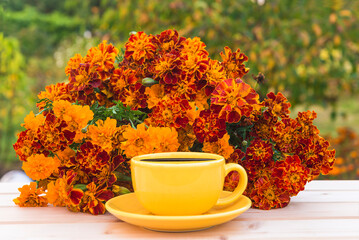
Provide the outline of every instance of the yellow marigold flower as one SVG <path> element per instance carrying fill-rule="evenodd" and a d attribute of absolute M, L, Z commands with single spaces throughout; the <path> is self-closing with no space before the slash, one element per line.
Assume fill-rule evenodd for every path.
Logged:
<path fill-rule="evenodd" d="M 206 152 L 218 154 L 222 156 L 226 159 L 230 157 L 230 155 L 234 152 L 234 148 L 229 143 L 229 138 L 230 138 L 229 134 L 226 133 L 223 137 L 219 139 L 215 142 L 204 142 L 203 151 Z"/>
<path fill-rule="evenodd" d="M 36 183 L 32 181 L 29 185 L 25 185 L 21 188 L 17 189 L 20 191 L 20 196 L 12 201 L 17 205 L 21 207 L 43 207 L 47 206 L 47 200 L 45 196 L 41 196 L 45 193 L 43 189 L 44 188 L 36 188 Z"/>
<path fill-rule="evenodd" d="M 90 125 L 89 128 L 87 136 L 90 138 L 92 143 L 101 146 L 105 151 L 110 152 L 112 151 L 113 147 L 112 148 L 113 139 L 118 128 L 116 127 L 117 123 L 117 119 L 112 119 L 108 118 L 104 121 L 102 120 L 98 120 L 95 125 Z"/>
<path fill-rule="evenodd" d="M 46 196 L 48 200 L 48 202 L 54 206 L 65 206 L 65 199 L 67 198 L 67 194 L 64 194 L 64 191 L 63 191 L 65 188 L 63 179 L 57 179 L 56 181 L 52 181 L 47 184 L 47 191 Z"/>
<path fill-rule="evenodd" d="M 45 179 L 51 175 L 59 166 L 59 162 L 54 159 L 54 158 L 50 157 L 46 157 L 42 154 L 36 154 L 38 155 L 33 155 L 29 157 L 28 157 L 26 162 L 23 162 L 23 164 L 22 168 L 28 176 L 32 179 L 37 181 L 40 180 Z"/>
<path fill-rule="evenodd" d="M 37 130 L 40 126 L 44 124 L 45 118 L 42 114 L 35 116 L 35 115 L 32 110 L 25 118 L 24 120 L 24 124 L 20 125 L 28 129 L 32 130 L 37 131 Z"/>
<path fill-rule="evenodd" d="M 178 141 L 178 134 L 175 128 L 163 127 L 151 127 L 151 125 L 148 129 L 149 136 L 150 140 L 147 144 L 151 146 L 151 153 L 170 152 L 176 152 L 178 149 L 180 145 Z"/>
<path fill-rule="evenodd" d="M 123 134 L 123 136 L 126 140 L 121 146 L 122 150 L 124 150 L 124 154 L 129 158 L 139 155 L 150 153 L 150 139 L 148 131 L 146 129 L 145 124 L 139 124 L 136 129 L 131 128 L 127 128 Z"/>

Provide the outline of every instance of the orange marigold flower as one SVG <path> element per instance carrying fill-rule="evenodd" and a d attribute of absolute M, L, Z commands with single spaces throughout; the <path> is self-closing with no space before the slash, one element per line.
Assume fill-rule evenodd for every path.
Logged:
<path fill-rule="evenodd" d="M 218 84 L 226 79 L 226 74 L 223 67 L 219 61 L 215 60 L 209 59 L 209 67 L 206 73 L 205 74 L 204 79 L 206 79 L 207 83 L 205 90 L 207 96 L 210 96 L 213 91 Z"/>
<path fill-rule="evenodd" d="M 209 110 L 202 110 L 200 113 L 199 117 L 194 121 L 193 128 L 198 141 L 202 143 L 205 142 L 214 142 L 223 137 L 226 132 L 226 124 L 224 119 L 218 118 L 218 115 L 213 113 L 212 111 L 208 109 Z"/>
<path fill-rule="evenodd" d="M 81 130 L 86 127 L 89 121 L 93 119 L 94 113 L 89 109 L 91 108 L 87 105 L 84 106 L 71 104 L 70 102 L 62 100 L 53 102 L 53 111 L 56 117 L 66 122 L 68 130 L 76 133 L 74 140 L 76 142 L 81 141 L 86 136 Z"/>
<path fill-rule="evenodd" d="M 116 126 L 117 124 L 117 120 L 108 118 L 104 121 L 103 120 L 99 120 L 94 124 L 96 125 L 91 125 L 89 126 L 87 135 L 90 140 L 91 138 L 92 143 L 100 146 L 106 151 L 109 153 L 113 150 L 113 139 L 117 130 L 118 130 Z"/>
<path fill-rule="evenodd" d="M 205 89 L 203 89 L 199 91 L 198 90 L 195 96 L 195 104 L 198 109 L 199 112 L 205 109 L 208 109 L 209 107 L 208 101 L 209 97 L 208 96 L 205 92 Z"/>
<path fill-rule="evenodd" d="M 129 128 L 127 128 L 123 134 L 123 137 L 127 140 L 121 144 L 121 148 L 124 152 L 124 153 L 129 159 L 135 156 L 149 153 L 152 148 L 151 149 L 151 144 L 150 140 L 149 133 L 146 128 L 145 124 L 141 124 L 137 125 L 137 129 Z"/>
<path fill-rule="evenodd" d="M 88 211 L 94 215 L 103 214 L 104 214 L 106 210 L 105 207 L 104 202 L 105 202 L 114 197 L 114 195 L 112 191 L 108 190 L 105 188 L 99 189 L 99 188 L 93 181 L 86 186 L 87 189 L 84 194 L 83 198 L 83 202 L 85 205 L 82 210 L 85 212 Z"/>
<path fill-rule="evenodd" d="M 39 101 L 42 100 L 47 99 L 51 101 L 62 100 L 66 100 L 72 102 L 74 102 L 70 93 L 69 92 L 67 83 L 59 83 L 51 85 L 45 87 L 45 91 L 41 91 L 39 95 L 38 96 Z M 43 101 L 37 103 L 37 107 L 41 110 L 45 107 L 45 102 Z"/>
<path fill-rule="evenodd" d="M 264 107 L 266 107 L 266 109 L 263 114 L 265 118 L 279 117 L 282 118 L 288 118 L 290 113 L 289 108 L 291 105 L 285 97 L 280 92 L 276 95 L 272 92 L 270 92 L 267 96 L 267 97 L 264 101 Z"/>
<path fill-rule="evenodd" d="M 112 70 L 114 69 L 114 65 L 115 59 L 117 55 L 119 52 L 119 50 L 111 44 L 107 44 L 107 41 L 104 41 L 97 46 L 99 47 L 94 47 L 89 49 L 85 58 L 84 57 L 85 62 L 90 64 L 93 69 L 97 72 L 102 80 L 106 80 L 111 74 Z"/>
<path fill-rule="evenodd" d="M 44 124 L 45 120 L 44 114 L 43 116 L 42 114 L 36 115 L 34 114 L 32 110 L 25 118 L 24 120 L 24 124 L 21 124 L 21 126 L 26 127 L 24 128 L 29 129 L 34 133 L 36 133 L 40 126 Z"/>
<path fill-rule="evenodd" d="M 125 45 L 126 50 L 124 55 L 127 60 L 132 60 L 139 64 L 143 64 L 146 60 L 152 59 L 156 51 L 156 47 L 153 43 L 153 36 L 151 35 L 147 35 L 146 33 L 142 32 L 137 32 L 136 34 L 132 34 L 129 39 L 127 43 Z"/>
<path fill-rule="evenodd" d="M 29 185 L 25 185 L 17 190 L 21 191 L 20 192 L 20 196 L 17 198 L 13 200 L 15 204 L 21 207 L 43 207 L 47 206 L 48 203 L 46 197 L 44 196 L 45 192 L 42 188 L 37 188 L 37 186 L 36 182 L 31 182 Z"/>
<path fill-rule="evenodd" d="M 53 172 L 57 170 L 60 164 L 60 163 L 53 158 L 51 157 L 46 157 L 42 154 L 36 154 L 38 155 L 33 155 L 29 157 L 28 157 L 26 162 L 23 162 L 22 168 L 28 176 L 32 179 L 37 181 L 48 178 Z"/>
<path fill-rule="evenodd" d="M 147 130 L 149 134 L 149 139 L 151 143 L 152 148 L 150 153 L 171 152 L 176 152 L 178 149 L 180 145 L 178 141 L 178 134 L 175 128 L 163 127 L 153 127 L 149 126 L 148 130 Z"/>
<path fill-rule="evenodd" d="M 48 202 L 54 206 L 66 206 L 64 197 L 62 193 L 62 189 L 64 189 L 63 184 L 64 186 L 64 181 L 60 178 L 55 181 L 50 181 L 47 185 L 47 191 L 46 196 L 48 200 Z"/>
<path fill-rule="evenodd" d="M 205 49 L 206 46 L 204 42 L 203 43 L 199 37 L 195 37 L 193 38 L 187 38 L 184 42 L 183 44 L 184 46 L 181 52 L 181 54 L 182 56 L 187 55 L 195 55 L 204 56 L 202 57 L 208 56 L 208 52 Z"/>
<path fill-rule="evenodd" d="M 217 85 L 215 89 L 212 94 L 211 101 L 211 108 L 219 114 L 219 117 L 225 119 L 227 122 L 232 123 L 238 122 L 243 115 L 249 117 L 253 109 L 259 108 L 259 96 L 254 89 L 240 79 L 226 79 Z"/>
<path fill-rule="evenodd" d="M 272 172 L 272 177 L 275 178 L 276 184 L 278 187 L 287 190 L 290 194 L 290 196 L 296 196 L 300 191 L 304 190 L 304 187 L 308 180 L 309 169 L 303 166 L 302 166 L 300 158 L 296 155 L 293 156 L 287 156 L 284 160 L 276 162 Z"/>
<path fill-rule="evenodd" d="M 204 142 L 203 145 L 203 149 L 201 149 L 205 152 L 214 153 L 218 154 L 222 156 L 226 159 L 228 159 L 234 151 L 234 147 L 229 144 L 229 138 L 230 138 L 229 134 L 225 133 L 223 137 L 214 142 Z"/>
<path fill-rule="evenodd" d="M 233 53 L 231 49 L 230 48 L 226 46 L 224 49 L 224 54 L 222 51 L 220 54 L 222 58 L 222 64 L 227 74 L 228 78 L 242 78 L 249 70 L 249 68 L 246 68 L 244 64 L 248 59 L 248 57 L 242 53 L 241 54 L 240 49 L 238 49 Z"/>
<path fill-rule="evenodd" d="M 158 104 L 165 95 L 165 86 L 161 84 L 156 84 L 149 87 L 148 86 L 145 90 L 145 93 L 147 97 L 147 100 L 148 108 L 152 109 L 154 107 Z"/>

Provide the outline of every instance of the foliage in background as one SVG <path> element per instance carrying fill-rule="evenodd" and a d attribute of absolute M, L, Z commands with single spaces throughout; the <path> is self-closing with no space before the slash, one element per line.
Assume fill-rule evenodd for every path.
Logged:
<path fill-rule="evenodd" d="M 336 160 L 332 171 L 327 175 L 321 175 L 318 179 L 331 179 L 344 180 L 346 179 L 359 180 L 359 135 L 350 128 L 346 127 L 341 128 L 337 129 L 338 135 L 337 137 L 329 137 L 328 139 L 332 146 L 332 148 L 336 149 Z"/>
<path fill-rule="evenodd" d="M 240 48 L 251 60 L 246 64 L 251 69 L 246 80 L 250 81 L 251 75 L 262 71 L 266 76 L 266 81 L 258 91 L 262 97 L 269 91 L 282 91 L 294 106 L 300 104 L 330 106 L 334 118 L 337 112 L 337 101 L 343 96 L 349 96 L 358 93 L 359 46 L 357 34 L 359 30 L 359 1 L 336 0 L 320 1 L 290 1 L 272 0 L 259 4 L 254 0 L 172 0 L 121 0 L 116 1 L 106 0 L 66 0 L 62 1 L 50 0 L 1 0 L 0 5 L 0 30 L 5 37 L 18 41 L 18 50 L 23 56 L 22 78 L 25 83 L 23 87 L 17 86 L 15 96 L 36 96 L 47 84 L 63 81 L 65 77 L 63 71 L 68 59 L 76 52 L 84 54 L 89 47 L 96 45 L 102 40 L 108 40 L 117 45 L 123 44 L 131 31 L 143 31 L 157 33 L 169 28 L 176 28 L 181 35 L 188 37 L 199 36 L 206 44 L 210 57 L 218 59 L 218 53 L 227 45 L 233 49 Z M 1 151 L 0 155 L 6 154 L 6 159 L 15 159 L 15 154 Z M 24 111 L 14 111 L 15 118 L 22 119 Z M 34 104 L 19 104 L 29 111 Z M 0 135 L 2 143 L 10 140 L 5 135 Z M 13 128 L 7 134 L 14 136 L 17 129 Z M 6 112 L 7 106 L 2 105 L 0 112 Z"/>
<path fill-rule="evenodd" d="M 14 159 L 14 153 L 9 143 L 16 141 L 16 136 L 14 133 L 19 129 L 19 124 L 23 122 L 23 118 L 29 108 L 29 104 L 35 103 L 31 99 L 28 86 L 23 69 L 24 69 L 24 58 L 20 51 L 17 39 L 4 37 L 2 33 L 0 33 L 0 91 L 0 159 L 5 162 L 9 162 Z M 17 90 L 21 88 L 21 92 Z"/>

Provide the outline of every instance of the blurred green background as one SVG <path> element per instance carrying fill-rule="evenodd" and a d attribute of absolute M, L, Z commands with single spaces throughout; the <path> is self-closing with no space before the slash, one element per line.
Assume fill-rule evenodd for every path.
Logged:
<path fill-rule="evenodd" d="M 144 31 L 149 34 L 157 34 L 166 29 L 173 28 L 186 37 L 199 36 L 206 44 L 211 57 L 217 59 L 224 46 L 228 46 L 234 49 L 240 48 L 249 58 L 247 66 L 251 69 L 245 80 L 252 81 L 252 76 L 262 72 L 266 77 L 266 82 L 255 89 L 263 96 L 270 91 L 282 91 L 293 105 L 292 112 L 294 117 L 298 111 L 314 110 L 319 114 L 316 123 L 323 136 L 328 136 L 336 149 L 339 160 L 332 175 L 320 178 L 339 179 L 359 179 L 359 138 L 356 134 L 359 130 L 359 100 L 357 96 L 359 75 L 359 1 L 331 0 L 321 1 L 303 0 L 299 1 L 283 0 L 151 0 L 62 0 L 0 0 L 0 176 L 9 169 L 20 168 L 20 162 L 15 155 L 12 145 L 17 139 L 16 135 L 21 129 L 20 125 L 27 114 L 35 108 L 36 96 L 46 85 L 67 80 L 63 70 L 68 60 L 76 53 L 85 54 L 90 47 L 97 46 L 100 41 L 107 40 L 119 48 L 123 47 L 131 31 Z"/>

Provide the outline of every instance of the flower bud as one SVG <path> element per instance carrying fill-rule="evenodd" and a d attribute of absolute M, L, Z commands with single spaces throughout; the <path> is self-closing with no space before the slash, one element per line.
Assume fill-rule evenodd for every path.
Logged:
<path fill-rule="evenodd" d="M 131 35 L 129 36 L 134 35 L 138 33 L 135 31 L 132 31 L 128 34 Z"/>
<path fill-rule="evenodd" d="M 142 84 L 147 87 L 149 87 L 153 85 L 158 83 L 158 82 L 151 78 L 145 78 L 143 79 L 142 80 Z"/>
<path fill-rule="evenodd" d="M 242 146 L 247 146 L 248 144 L 249 143 L 245 140 L 242 141 Z"/>

